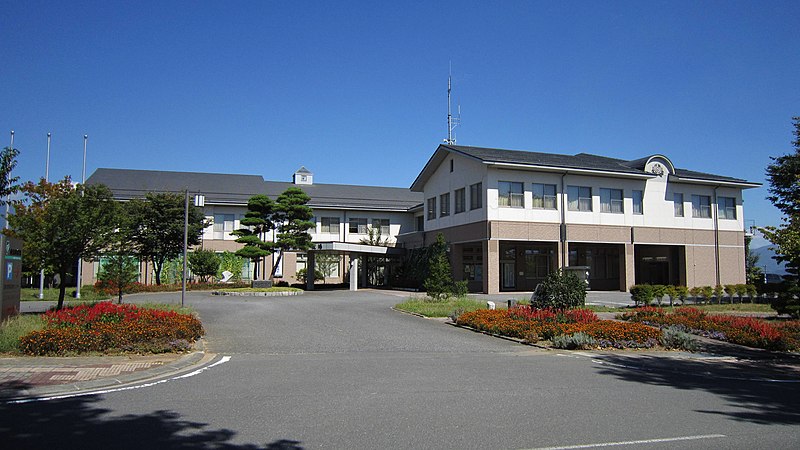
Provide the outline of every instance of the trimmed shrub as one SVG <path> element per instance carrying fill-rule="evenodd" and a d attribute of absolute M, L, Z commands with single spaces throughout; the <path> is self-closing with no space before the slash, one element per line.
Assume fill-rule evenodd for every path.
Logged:
<path fill-rule="evenodd" d="M 685 332 L 683 326 L 670 326 L 663 329 L 660 341 L 661 345 L 668 349 L 676 349 L 690 351 L 696 351 L 698 348 L 698 344 L 691 334 Z"/>
<path fill-rule="evenodd" d="M 630 291 L 632 298 L 637 306 L 640 304 L 644 306 L 648 306 L 654 296 L 653 285 L 643 284 L 641 285 L 637 285 L 631 286 Z"/>
<path fill-rule="evenodd" d="M 544 308 L 567 309 L 585 305 L 586 289 L 586 284 L 577 277 L 574 273 L 559 270 L 550 273 L 537 289 L 537 295 L 532 301 L 532 306 L 539 308 Z"/>
<path fill-rule="evenodd" d="M 597 345 L 597 341 L 593 338 L 585 333 L 582 332 L 578 332 L 570 335 L 563 335 L 555 336 L 552 340 L 553 347 L 563 349 L 587 349 L 595 347 Z"/>

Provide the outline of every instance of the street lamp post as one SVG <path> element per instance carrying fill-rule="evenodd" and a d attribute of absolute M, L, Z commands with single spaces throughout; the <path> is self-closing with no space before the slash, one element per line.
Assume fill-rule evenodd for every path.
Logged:
<path fill-rule="evenodd" d="M 76 294 L 75 298 L 80 299 L 81 284 L 82 272 L 82 258 L 79 258 L 78 262 Z M 86 155 L 88 135 L 84 135 L 83 163 L 82 176 L 82 182 L 81 180 L 82 187 L 85 183 L 86 163 Z"/>
<path fill-rule="evenodd" d="M 50 157 L 51 137 L 51 133 L 47 132 L 47 151 L 46 162 L 45 181 L 48 182 L 49 180 L 49 161 Z M 44 283 L 45 273 L 44 268 L 41 268 L 40 274 L 39 293 L 39 300 L 44 299 Z"/>

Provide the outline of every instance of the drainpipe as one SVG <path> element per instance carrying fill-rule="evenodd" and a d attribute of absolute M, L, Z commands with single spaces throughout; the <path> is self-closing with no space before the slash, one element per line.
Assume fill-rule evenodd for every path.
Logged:
<path fill-rule="evenodd" d="M 567 250 L 566 246 L 567 240 L 566 218 L 567 198 L 567 194 L 565 184 L 565 177 L 568 172 L 564 172 L 561 176 L 561 190 L 562 194 L 561 209 L 560 237 L 561 247 L 561 269 L 564 269 L 568 265 L 567 260 Z"/>
<path fill-rule="evenodd" d="M 716 285 L 721 285 L 720 262 L 719 226 L 719 221 L 718 198 L 717 191 L 720 186 L 716 186 L 714 189 L 713 222 L 714 228 L 714 238 L 715 260 L 715 265 Z"/>

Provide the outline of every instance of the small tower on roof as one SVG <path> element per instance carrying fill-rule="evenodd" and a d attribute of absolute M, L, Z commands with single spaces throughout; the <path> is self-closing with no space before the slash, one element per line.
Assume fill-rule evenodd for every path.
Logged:
<path fill-rule="evenodd" d="M 313 185 L 313 173 L 311 172 L 303 166 L 295 172 L 293 176 L 293 183 L 297 185 Z"/>

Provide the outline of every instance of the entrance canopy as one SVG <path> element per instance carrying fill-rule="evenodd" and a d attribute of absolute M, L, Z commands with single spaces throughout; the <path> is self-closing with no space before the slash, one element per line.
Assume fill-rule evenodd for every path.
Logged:
<path fill-rule="evenodd" d="M 308 252 L 319 251 L 326 252 L 355 253 L 361 253 L 379 255 L 401 255 L 405 254 L 405 249 L 403 248 L 379 246 L 372 245 L 337 242 L 325 242 L 321 243 L 317 243 L 315 247 Z"/>

